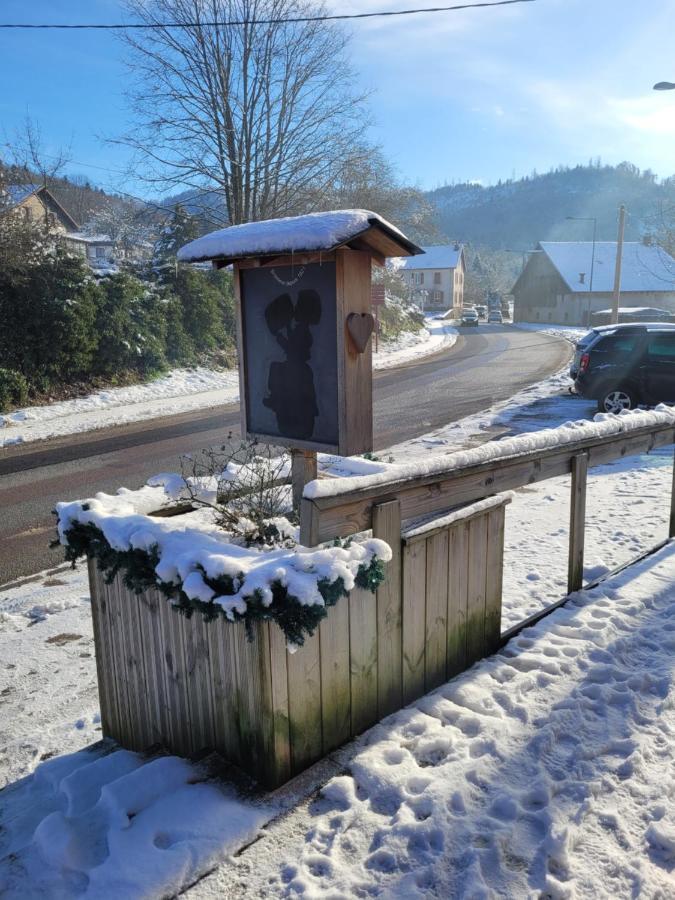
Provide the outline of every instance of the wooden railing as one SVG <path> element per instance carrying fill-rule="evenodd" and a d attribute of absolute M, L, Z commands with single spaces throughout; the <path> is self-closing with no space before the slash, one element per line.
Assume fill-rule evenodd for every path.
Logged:
<path fill-rule="evenodd" d="M 568 593 L 580 589 L 583 579 L 586 487 L 588 468 L 617 459 L 647 452 L 675 443 L 675 426 L 671 420 L 623 431 L 618 417 L 616 433 L 589 436 L 541 449 L 527 450 L 527 435 L 522 436 L 523 451 L 517 447 L 519 438 L 510 442 L 516 448 L 512 454 L 472 465 L 456 466 L 430 474 L 394 479 L 385 483 L 373 483 L 366 477 L 362 486 L 343 492 L 338 484 L 330 496 L 303 497 L 301 509 L 301 542 L 307 546 L 372 529 L 374 536 L 398 545 L 403 521 L 445 512 L 499 493 L 571 473 L 571 506 L 569 540 Z M 669 537 L 675 536 L 675 469 L 670 501 Z M 386 505 L 388 515 L 383 519 L 379 512 Z"/>

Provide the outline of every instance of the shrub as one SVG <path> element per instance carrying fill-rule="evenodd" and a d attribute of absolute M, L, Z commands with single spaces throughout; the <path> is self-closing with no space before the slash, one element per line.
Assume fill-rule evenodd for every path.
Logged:
<path fill-rule="evenodd" d="M 28 399 L 28 383 L 25 377 L 18 371 L 4 368 L 0 368 L 0 412 L 4 412 L 13 407 L 24 405 Z"/>

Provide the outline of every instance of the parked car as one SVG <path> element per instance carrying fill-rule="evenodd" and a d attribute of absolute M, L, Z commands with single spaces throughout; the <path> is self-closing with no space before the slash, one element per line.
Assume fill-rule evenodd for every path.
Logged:
<path fill-rule="evenodd" d="M 675 327 L 657 323 L 650 323 L 643 325 L 627 325 L 599 334 L 593 342 L 584 349 L 579 364 L 579 369 L 575 382 L 575 390 L 583 397 L 596 400 L 600 411 L 616 413 L 642 404 L 651 405 L 661 402 L 675 402 Z"/>
<path fill-rule="evenodd" d="M 487 322 L 493 324 L 502 324 L 504 319 L 500 310 L 493 309 L 488 313 Z"/>
<path fill-rule="evenodd" d="M 479 323 L 479 317 L 475 308 L 467 307 L 462 310 L 461 323 L 462 326 L 473 326 L 477 327 Z"/>
<path fill-rule="evenodd" d="M 475 307 L 476 311 L 478 314 L 479 318 L 483 318 L 484 319 L 487 317 L 488 311 L 486 306 L 483 306 L 479 305 Z"/>
<path fill-rule="evenodd" d="M 579 364 L 582 356 L 585 351 L 600 335 L 611 333 L 625 329 L 633 329 L 641 327 L 658 327 L 664 329 L 675 328 L 675 324 L 671 325 L 664 323 L 647 323 L 638 326 L 634 323 L 620 323 L 620 324 L 596 326 L 591 329 L 576 342 L 575 347 L 575 353 L 570 366 L 569 374 L 572 380 L 576 379 L 579 369 Z"/>

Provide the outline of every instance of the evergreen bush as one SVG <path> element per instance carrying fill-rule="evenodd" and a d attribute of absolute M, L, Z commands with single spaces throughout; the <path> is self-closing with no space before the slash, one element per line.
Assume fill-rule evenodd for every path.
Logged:
<path fill-rule="evenodd" d="M 5 412 L 14 407 L 24 405 L 28 399 L 28 383 L 25 377 L 19 372 L 15 370 L 4 368 L 0 368 L 0 413 Z"/>

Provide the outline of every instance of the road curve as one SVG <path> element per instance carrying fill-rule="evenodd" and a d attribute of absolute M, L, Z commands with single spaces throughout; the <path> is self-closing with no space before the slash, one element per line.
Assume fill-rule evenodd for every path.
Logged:
<path fill-rule="evenodd" d="M 119 486 L 138 487 L 151 475 L 163 471 L 176 471 L 180 454 L 223 442 L 229 431 L 239 432 L 238 406 L 227 406 L 96 431 L 7 449 L 0 456 L 0 585 L 61 563 L 62 551 L 47 549 L 53 533 L 52 507 L 59 500 L 91 496 L 98 491 L 114 492 Z M 572 353 L 569 342 L 537 332 L 526 332 L 507 326 L 482 326 L 475 331 L 464 329 L 454 347 L 411 364 L 374 373 L 374 424 L 376 449 L 382 449 L 489 407 L 561 368 Z"/>

